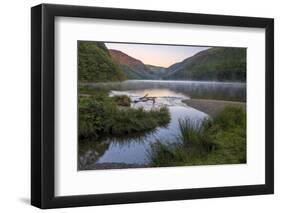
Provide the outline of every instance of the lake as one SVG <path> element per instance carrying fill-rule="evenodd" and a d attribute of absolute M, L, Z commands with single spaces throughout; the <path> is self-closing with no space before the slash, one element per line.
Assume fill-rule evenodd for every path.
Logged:
<path fill-rule="evenodd" d="M 238 101 L 246 101 L 246 83 L 220 82 L 194 81 L 135 80 L 128 80 L 128 81 L 113 83 L 87 83 L 86 85 L 96 88 L 105 88 L 110 90 L 110 96 L 125 95 L 129 96 L 132 101 L 131 107 L 136 108 L 143 107 L 146 111 L 163 106 L 168 107 L 171 115 L 171 122 L 165 127 L 159 127 L 152 131 L 139 135 L 130 135 L 120 138 L 105 138 L 100 141 L 90 141 L 84 144 L 79 147 L 79 169 L 125 168 L 134 167 L 143 167 L 149 163 L 149 153 L 151 149 L 151 144 L 157 142 L 168 144 L 176 143 L 176 138 L 179 134 L 179 119 L 189 119 L 195 122 L 200 122 L 209 116 L 200 111 L 188 106 L 181 101 L 183 100 L 193 98 Z M 145 95 L 152 97 L 156 97 L 155 102 L 150 101 L 144 102 L 134 102 Z"/>

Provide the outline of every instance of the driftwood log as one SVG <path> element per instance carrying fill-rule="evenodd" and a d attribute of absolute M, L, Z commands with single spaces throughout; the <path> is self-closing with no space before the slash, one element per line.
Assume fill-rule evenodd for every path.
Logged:
<path fill-rule="evenodd" d="M 134 103 L 143 102 L 152 101 L 154 105 L 155 103 L 155 99 L 158 97 L 148 97 L 149 94 L 148 93 L 146 94 L 142 97 L 138 99 L 140 100 L 135 100 Z"/>

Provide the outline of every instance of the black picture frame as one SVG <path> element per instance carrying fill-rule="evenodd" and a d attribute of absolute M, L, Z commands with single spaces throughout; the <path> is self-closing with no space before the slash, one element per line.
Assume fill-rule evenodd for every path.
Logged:
<path fill-rule="evenodd" d="M 262 18 L 216 15 L 185 13 L 157 11 L 119 9 L 95 7 L 42 4 L 31 8 L 31 124 L 31 204 L 37 207 L 45 209 L 50 208 L 70 207 L 114 204 L 148 202 L 204 198 L 215 198 L 220 197 L 270 194 L 274 193 L 274 77 L 274 20 L 269 18 Z M 265 64 L 266 103 L 265 170 L 265 184 L 257 185 L 233 186 L 206 188 L 153 191 L 122 193 L 64 196 L 56 197 L 54 194 L 55 185 L 54 154 L 55 109 L 54 60 L 54 21 L 57 16 L 69 17 L 92 18 L 154 22 L 228 26 L 246 27 L 255 28 L 264 28 L 266 33 Z"/>

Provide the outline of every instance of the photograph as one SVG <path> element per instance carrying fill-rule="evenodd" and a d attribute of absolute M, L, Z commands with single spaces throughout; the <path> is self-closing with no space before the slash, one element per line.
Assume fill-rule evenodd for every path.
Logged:
<path fill-rule="evenodd" d="M 246 89 L 247 47 L 229 47 L 190 45 L 127 43 L 100 41 L 86 41 L 78 40 L 77 45 L 78 101 L 78 171 L 89 170 L 119 169 L 161 167 L 239 164 L 247 164 L 246 147 Z"/>
<path fill-rule="evenodd" d="M 254 201 L 246 206 L 249 211 L 265 194 L 267 198 L 274 196 L 274 170 L 275 106 L 274 93 L 275 84 L 274 71 L 274 20 L 272 10 L 264 17 L 249 4 L 247 13 L 212 11 L 213 3 L 200 5 L 201 13 L 196 9 L 176 9 L 172 7 L 152 7 L 152 0 L 146 9 L 120 6 L 70 5 L 42 3 L 31 7 L 31 26 L 29 34 L 31 45 L 31 61 L 25 60 L 30 67 L 31 75 L 23 75 L 28 77 L 30 97 L 25 98 L 30 101 L 30 146 L 23 146 L 31 149 L 27 154 L 31 157 L 29 169 L 24 168 L 20 174 L 27 171 L 30 175 L 22 175 L 30 179 L 30 205 L 43 209 L 128 204 L 151 202 L 158 202 L 203 199 L 211 199 L 246 196 Z M 7 93 L 15 103 L 15 112 L 19 112 L 19 97 Z M 245 205 L 235 205 L 234 212 L 245 211 Z M 266 209 L 275 205 L 263 205 L 256 209 Z M 14 49 L 10 49 L 13 63 L 15 58 Z M 14 122 L 9 115 L 7 120 L 14 126 Z M 223 211 L 231 205 L 220 206 Z M 241 197 L 241 203 L 245 203 L 245 197 Z"/>

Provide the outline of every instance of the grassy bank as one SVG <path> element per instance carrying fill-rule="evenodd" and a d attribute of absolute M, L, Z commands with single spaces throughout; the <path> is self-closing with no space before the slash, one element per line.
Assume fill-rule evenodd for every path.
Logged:
<path fill-rule="evenodd" d="M 170 114 L 168 109 L 164 107 L 159 109 L 148 111 L 143 110 L 142 108 L 138 109 L 130 108 L 130 98 L 127 96 L 122 96 L 108 97 L 108 91 L 102 90 L 93 90 L 89 88 L 80 88 L 79 105 L 79 141 L 82 141 L 86 139 L 98 139 L 105 136 L 120 136 L 152 130 L 159 126 L 164 126 L 168 124 L 170 120 Z"/>
<path fill-rule="evenodd" d="M 179 120 L 180 131 L 181 133 L 176 141 L 174 141 L 168 145 L 158 142 L 152 145 L 152 150 L 149 154 L 151 161 L 151 166 L 157 167 L 170 166 L 201 165 L 224 164 L 229 164 L 246 163 L 246 115 L 242 108 L 232 107 L 227 107 L 212 119 L 206 120 L 202 123 L 191 122 L 190 120 Z"/>

